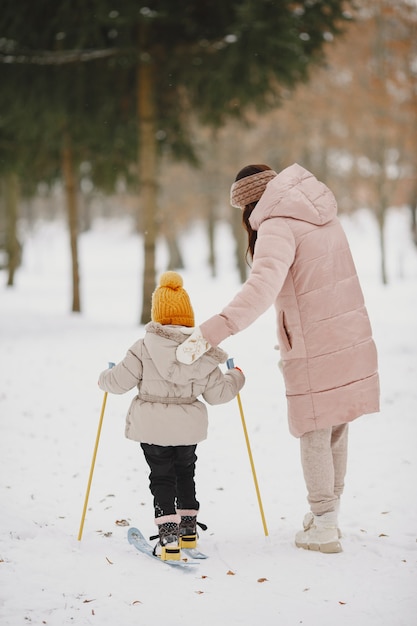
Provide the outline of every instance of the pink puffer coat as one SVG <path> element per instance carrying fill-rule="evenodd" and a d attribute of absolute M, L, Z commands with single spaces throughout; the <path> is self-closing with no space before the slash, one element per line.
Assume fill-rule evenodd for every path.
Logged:
<path fill-rule="evenodd" d="M 252 323 L 274 303 L 277 315 L 277 331 L 287 395 L 289 427 L 292 434 L 299 437 L 307 432 L 351 421 L 361 415 L 379 411 L 379 380 L 377 366 L 377 353 L 363 296 L 346 236 L 337 217 L 337 205 L 333 193 L 312 174 L 295 163 L 281 172 L 270 182 L 250 218 L 251 226 L 258 234 L 251 273 L 240 291 L 222 312 L 200 325 L 203 336 L 214 346 L 232 334 L 240 332 Z"/>

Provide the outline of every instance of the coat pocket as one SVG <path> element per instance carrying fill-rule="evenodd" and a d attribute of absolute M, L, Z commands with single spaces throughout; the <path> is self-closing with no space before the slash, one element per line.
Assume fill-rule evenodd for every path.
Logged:
<path fill-rule="evenodd" d="M 285 315 L 283 310 L 279 310 L 278 325 L 279 337 L 283 347 L 287 351 L 291 351 L 292 349 L 291 337 L 286 325 Z"/>

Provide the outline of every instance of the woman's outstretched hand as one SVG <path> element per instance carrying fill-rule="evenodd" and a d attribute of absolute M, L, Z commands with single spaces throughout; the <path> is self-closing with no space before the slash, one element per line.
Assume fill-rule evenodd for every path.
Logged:
<path fill-rule="evenodd" d="M 196 327 L 191 335 L 181 344 L 177 348 L 176 353 L 176 357 L 178 361 L 184 364 L 191 364 L 199 358 L 210 349 L 210 345 L 203 336 L 199 327 Z"/>

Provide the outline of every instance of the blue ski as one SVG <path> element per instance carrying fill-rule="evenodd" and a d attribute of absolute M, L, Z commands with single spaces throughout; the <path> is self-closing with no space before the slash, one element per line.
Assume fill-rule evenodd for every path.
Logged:
<path fill-rule="evenodd" d="M 185 555 L 185 557 L 180 560 L 163 560 L 158 556 L 153 554 L 153 548 L 137 528 L 131 527 L 128 531 L 128 540 L 130 544 L 134 546 L 137 550 L 158 561 L 174 567 L 191 567 L 199 564 L 198 561 L 190 560 L 191 555 Z"/>
<path fill-rule="evenodd" d="M 208 558 L 208 556 L 196 548 L 182 548 L 181 552 L 188 557 L 192 559 L 202 560 Z"/>

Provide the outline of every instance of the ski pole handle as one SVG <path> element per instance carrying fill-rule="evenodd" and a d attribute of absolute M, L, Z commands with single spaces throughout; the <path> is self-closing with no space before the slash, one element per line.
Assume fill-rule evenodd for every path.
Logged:
<path fill-rule="evenodd" d="M 233 369 L 235 367 L 234 364 L 234 358 L 228 358 L 226 364 L 228 369 Z"/>

